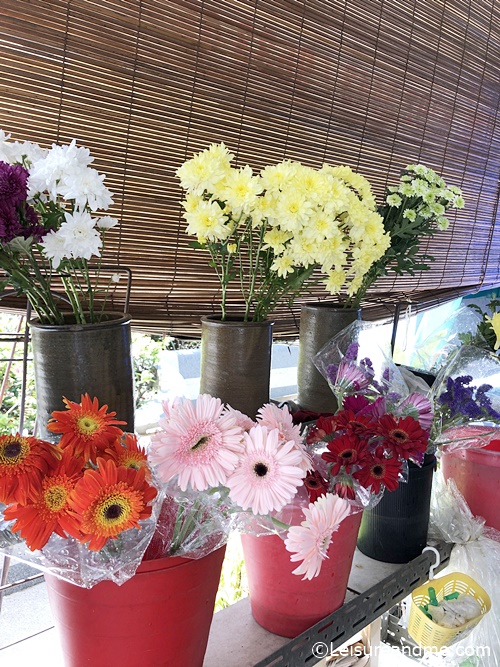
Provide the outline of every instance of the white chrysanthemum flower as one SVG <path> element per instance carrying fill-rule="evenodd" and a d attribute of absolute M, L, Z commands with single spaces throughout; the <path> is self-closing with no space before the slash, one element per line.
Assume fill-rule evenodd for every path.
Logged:
<path fill-rule="evenodd" d="M 167 410 L 166 419 L 160 421 L 162 430 L 153 435 L 149 453 L 150 460 L 157 468 L 158 475 L 165 483 L 177 475 L 178 486 L 184 491 L 189 487 L 202 492 L 208 488 L 226 484 L 227 477 L 233 472 L 238 464 L 243 451 L 242 432 L 233 416 L 224 412 L 222 401 L 206 394 L 197 397 L 196 404 L 188 399 L 176 404 L 168 404 L 163 408 Z"/>
<path fill-rule="evenodd" d="M 100 256 L 100 249 L 102 246 L 102 240 L 100 235 L 95 226 L 95 222 L 88 212 L 75 211 L 73 214 L 65 213 L 65 222 L 62 223 L 58 233 L 64 240 L 67 254 L 75 259 L 82 258 L 89 260 L 93 255 Z"/>
<path fill-rule="evenodd" d="M 350 505 L 348 501 L 331 493 L 329 493 L 320 497 L 307 508 L 302 509 L 306 519 L 298 526 L 291 526 L 285 540 L 285 547 L 292 554 L 289 559 L 293 562 L 302 561 L 300 565 L 292 572 L 297 575 L 304 575 L 303 579 L 311 579 L 319 574 L 324 559 L 328 557 L 327 552 L 332 540 L 333 533 L 337 531 L 341 523 L 350 513 Z"/>
<path fill-rule="evenodd" d="M 74 200 L 76 207 L 84 209 L 87 205 L 93 212 L 99 209 L 105 210 L 113 203 L 112 194 L 104 184 L 105 175 L 101 174 L 94 169 L 90 168 L 74 168 L 64 174 L 58 186 L 58 192 L 67 200 Z"/>
<path fill-rule="evenodd" d="M 95 223 L 97 228 L 106 230 L 114 227 L 119 224 L 119 220 L 116 218 L 108 216 L 106 216 L 96 219 Z"/>
<path fill-rule="evenodd" d="M 306 474 L 302 467 L 302 455 L 293 441 L 285 442 L 280 442 L 278 429 L 268 430 L 265 426 L 257 425 L 244 435 L 244 451 L 240 457 L 240 463 L 234 472 L 228 477 L 227 484 L 230 490 L 229 495 L 232 500 L 244 510 L 251 509 L 254 514 L 264 515 L 274 510 L 279 511 L 293 499 Z"/>
<path fill-rule="evenodd" d="M 69 251 L 67 251 L 66 242 L 64 236 L 53 230 L 43 237 L 41 244 L 43 248 L 43 252 L 50 261 L 53 269 L 57 270 L 62 260 L 66 258 L 70 258 L 71 256 Z"/>
<path fill-rule="evenodd" d="M 53 144 L 51 149 L 47 151 L 43 155 L 32 160 L 32 165 L 28 182 L 28 196 L 32 197 L 37 193 L 48 192 L 51 199 L 55 200 L 58 194 L 62 194 L 59 189 L 60 182 L 74 170 L 79 171 L 85 168 L 93 160 L 88 149 L 76 146 L 76 141 L 74 138 L 69 145 L 60 146 Z"/>

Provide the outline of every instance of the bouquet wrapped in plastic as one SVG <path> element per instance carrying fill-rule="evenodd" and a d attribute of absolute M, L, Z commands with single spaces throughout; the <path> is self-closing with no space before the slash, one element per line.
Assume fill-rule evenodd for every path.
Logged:
<path fill-rule="evenodd" d="M 115 420 L 116 413 L 107 411 L 107 405 L 99 407 L 98 400 L 84 395 L 80 404 L 65 400 L 67 410 L 55 412 L 47 428 L 62 436 L 57 446 L 34 437 L 17 434 L 0 436 L 0 501 L 3 505 L 0 520 L 0 551 L 80 586 L 90 587 L 106 578 L 120 585 L 134 574 L 154 533 L 162 495 L 147 462 L 146 454 L 134 435 L 125 433 L 118 427 L 125 423 Z"/>
<path fill-rule="evenodd" d="M 436 377 L 431 394 L 434 405 L 435 416 L 430 437 L 436 446 L 445 447 L 449 450 L 471 447 L 481 447 L 487 445 L 491 440 L 500 437 L 500 358 L 490 351 L 465 344 L 449 356 L 448 360 Z"/>
<path fill-rule="evenodd" d="M 199 481 L 191 491 L 184 485 L 185 473 L 165 484 L 159 479 L 166 463 L 156 449 L 156 458 L 139 444 L 136 436 L 122 431 L 114 413 L 85 394 L 79 405 L 65 399 L 67 410 L 54 412 L 47 428 L 61 437 L 58 445 L 17 434 L 0 437 L 0 551 L 74 584 L 89 588 L 106 579 L 121 585 L 134 574 L 142 561 L 178 555 L 199 559 L 225 544 L 234 520 L 215 478 L 210 477 L 205 488 Z M 220 427 L 223 407 L 219 399 L 212 399 L 212 424 L 204 423 L 205 430 L 192 445 L 195 453 L 204 458 L 211 439 L 225 430 Z M 224 422 L 238 444 L 244 433 L 233 417 Z M 181 448 L 188 442 L 180 436 L 175 444 Z M 220 452 L 222 460 L 233 454 Z M 153 468 L 157 464 L 161 474 Z"/>

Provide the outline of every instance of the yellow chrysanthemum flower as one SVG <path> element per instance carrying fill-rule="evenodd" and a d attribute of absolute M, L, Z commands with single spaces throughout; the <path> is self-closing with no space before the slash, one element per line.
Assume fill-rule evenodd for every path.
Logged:
<path fill-rule="evenodd" d="M 491 316 L 485 316 L 485 318 L 490 324 L 496 336 L 496 341 L 494 345 L 494 350 L 498 350 L 500 347 L 500 312 L 496 312 Z"/>
<path fill-rule="evenodd" d="M 271 270 L 275 271 L 280 277 L 286 277 L 286 275 L 293 272 L 294 268 L 292 258 L 287 255 L 282 255 L 275 258 L 271 267 Z"/>
<path fill-rule="evenodd" d="M 339 292 L 342 288 L 345 282 L 347 276 L 345 272 L 341 270 L 336 270 L 329 273 L 326 280 L 323 281 L 327 289 L 330 294 L 335 294 Z"/>
<path fill-rule="evenodd" d="M 219 184 L 220 196 L 226 203 L 226 206 L 231 210 L 238 212 L 244 210 L 248 212 L 252 211 L 257 203 L 257 197 L 262 191 L 262 185 L 258 176 L 253 176 L 252 168 L 247 165 L 241 169 L 231 171 L 224 179 L 223 183 Z"/>
<path fill-rule="evenodd" d="M 231 227 L 226 224 L 227 219 L 219 205 L 212 201 L 204 201 L 202 200 L 194 210 L 185 213 L 184 216 L 188 224 L 186 232 L 211 241 L 222 241 L 226 239 L 231 232 Z"/>

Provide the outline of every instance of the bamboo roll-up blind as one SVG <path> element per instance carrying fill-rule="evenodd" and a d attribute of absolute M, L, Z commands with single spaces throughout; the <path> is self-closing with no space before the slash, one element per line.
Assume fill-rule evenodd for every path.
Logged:
<path fill-rule="evenodd" d="M 382 278 L 367 296 L 365 317 L 387 317 L 398 300 L 431 303 L 500 283 L 498 202 L 500 147 L 498 118 L 500 57 L 500 4 L 492 0 L 189 0 L 2 0 L 0 11 L 0 126 L 19 140 L 28 139 L 46 145 L 69 142 L 73 137 L 90 149 L 116 198 L 111 214 L 121 218 L 121 228 L 110 231 L 107 262 L 129 267 L 133 274 L 130 310 L 136 327 L 176 335 L 198 337 L 200 316 L 218 310 L 219 286 L 205 254 L 191 250 L 179 207 L 183 194 L 174 173 L 184 160 L 213 142 L 223 141 L 236 154 L 238 166 L 248 163 L 256 170 L 287 157 L 318 168 L 323 162 L 348 164 L 370 179 L 380 199 L 387 183 L 396 183 L 405 164 L 420 161 L 441 173 L 448 183 L 463 187 L 467 207 L 456 215 L 450 228 L 423 246 L 436 258 L 431 270 L 418 275 Z M 328 297 L 318 286 L 292 305 L 284 304 L 274 313 L 276 333 L 296 334 L 300 303 Z M 239 310 L 238 292 L 231 291 L 231 309 Z"/>

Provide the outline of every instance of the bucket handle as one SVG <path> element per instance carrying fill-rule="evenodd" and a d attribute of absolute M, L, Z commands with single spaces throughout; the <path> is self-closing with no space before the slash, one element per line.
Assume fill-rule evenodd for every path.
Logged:
<path fill-rule="evenodd" d="M 422 554 L 426 551 L 433 551 L 436 557 L 436 560 L 434 564 L 430 566 L 429 573 L 429 580 L 433 580 L 434 576 L 434 570 L 438 567 L 439 567 L 441 560 L 439 551 L 434 547 L 428 546 L 423 549 Z"/>

